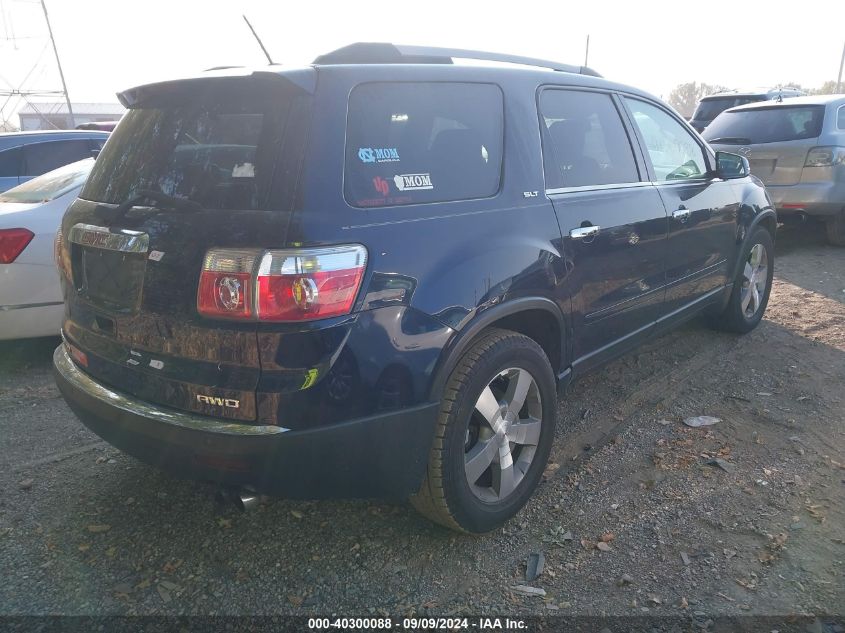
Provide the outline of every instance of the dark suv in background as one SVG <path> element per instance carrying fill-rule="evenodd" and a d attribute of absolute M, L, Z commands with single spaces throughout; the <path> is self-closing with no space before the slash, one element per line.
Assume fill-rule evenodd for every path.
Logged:
<path fill-rule="evenodd" d="M 129 110 L 106 145 L 80 197 L 65 215 L 56 247 L 66 302 L 62 344 L 53 356 L 59 388 L 74 411 L 96 433 L 132 455 L 176 473 L 254 491 L 298 497 L 408 497 L 426 516 L 453 529 L 481 533 L 500 525 L 523 506 L 540 480 L 554 438 L 557 391 L 574 378 L 706 309 L 720 327 L 746 333 L 762 319 L 771 286 L 776 213 L 742 157 L 713 151 L 665 104 L 641 91 L 604 80 L 587 68 L 467 51 L 359 43 L 319 57 L 310 68 L 227 71 L 129 89 L 119 96 Z M 536 68 L 453 66 L 452 57 L 518 62 Z"/>
<path fill-rule="evenodd" d="M 701 133 L 717 116 L 727 109 L 745 104 L 769 101 L 781 101 L 787 98 L 800 96 L 807 94 L 799 89 L 791 88 L 773 88 L 747 91 L 741 91 L 733 90 L 716 93 L 702 98 L 699 102 L 690 120 L 692 127 Z"/>

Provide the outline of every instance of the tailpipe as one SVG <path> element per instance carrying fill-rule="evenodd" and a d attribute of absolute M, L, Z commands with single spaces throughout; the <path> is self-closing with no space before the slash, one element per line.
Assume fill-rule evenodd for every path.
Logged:
<path fill-rule="evenodd" d="M 220 488 L 215 493 L 215 499 L 219 505 L 233 505 L 242 512 L 250 511 L 254 509 L 259 505 L 260 499 L 260 495 L 253 490 L 246 488 Z"/>

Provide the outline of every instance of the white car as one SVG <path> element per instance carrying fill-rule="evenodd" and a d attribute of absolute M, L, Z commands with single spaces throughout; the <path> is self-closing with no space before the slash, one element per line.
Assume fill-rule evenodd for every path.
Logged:
<path fill-rule="evenodd" d="M 54 240 L 64 212 L 78 195 L 94 163 L 94 159 L 85 159 L 49 172 L 0 194 L 0 340 L 59 335 L 63 313 L 63 299 L 54 258 Z"/>

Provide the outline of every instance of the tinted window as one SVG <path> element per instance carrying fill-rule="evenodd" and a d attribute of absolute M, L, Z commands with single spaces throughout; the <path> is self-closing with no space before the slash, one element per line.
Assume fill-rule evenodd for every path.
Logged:
<path fill-rule="evenodd" d="M 20 159 L 21 153 L 18 148 L 8 150 L 0 151 L 0 177 L 18 177 L 20 168 Z"/>
<path fill-rule="evenodd" d="M 658 107 L 639 100 L 625 98 L 632 112 L 634 120 L 643 138 L 656 179 L 660 181 L 685 179 L 702 177 L 707 171 L 703 150 L 690 132 L 677 120 L 665 111 Z"/>
<path fill-rule="evenodd" d="M 503 102 L 501 90 L 497 86 L 487 84 L 428 83 L 372 83 L 356 87 L 350 95 L 346 145 L 345 197 L 351 205 L 363 207 L 409 204 L 490 197 L 498 191 L 501 171 L 503 136 Z"/>
<path fill-rule="evenodd" d="M 23 146 L 24 156 L 24 176 L 37 176 L 67 164 L 91 157 L 91 153 L 88 138 L 79 140 L 51 141 L 31 144 Z"/>
<path fill-rule="evenodd" d="M 714 119 L 725 110 L 729 108 L 754 102 L 765 101 L 767 97 L 761 96 L 745 96 L 741 97 L 732 96 L 709 99 L 700 101 L 692 118 L 694 120 L 712 121 Z"/>
<path fill-rule="evenodd" d="M 820 136 L 825 110 L 825 106 L 771 106 L 723 113 L 705 130 L 704 138 L 712 142 L 751 144 L 787 141 L 814 138 Z"/>
<path fill-rule="evenodd" d="M 32 179 L 9 190 L 0 194 L 0 202 L 38 203 L 50 201 L 75 189 L 82 186 L 93 164 L 93 159 L 86 159 L 62 167 Z"/>
<path fill-rule="evenodd" d="M 545 126 L 544 143 L 544 159 L 547 188 L 582 186 L 637 182 L 639 177 L 631 146 L 618 112 L 610 96 L 606 94 L 581 91 L 558 90 L 543 91 L 540 101 L 541 115 Z"/>
<path fill-rule="evenodd" d="M 838 129 L 845 130 L 845 106 L 841 106 L 838 110 L 837 121 L 837 125 Z"/>
<path fill-rule="evenodd" d="M 276 159 L 281 150 L 283 124 L 291 102 L 276 91 L 218 86 L 213 89 L 179 90 L 162 98 L 162 102 L 127 112 L 98 157 L 81 195 L 85 199 L 115 204 L 123 202 L 135 195 L 138 190 L 149 189 L 198 202 L 204 209 L 260 209 L 266 202 Z"/>

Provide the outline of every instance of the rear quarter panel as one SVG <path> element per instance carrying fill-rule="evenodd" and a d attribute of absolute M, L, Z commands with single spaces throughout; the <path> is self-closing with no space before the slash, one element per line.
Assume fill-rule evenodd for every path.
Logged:
<path fill-rule="evenodd" d="M 361 312 L 345 327 L 346 342 L 336 347 L 341 355 L 310 390 L 267 405 L 280 411 L 305 410 L 306 406 L 293 406 L 296 401 L 327 401 L 317 393 L 337 381 L 337 374 L 346 371 L 347 391 L 367 395 L 366 399 L 349 396 L 347 404 L 361 414 L 386 399 L 381 385 L 400 375 L 400 405 L 411 405 L 426 401 L 444 348 L 483 311 L 517 297 L 540 296 L 555 302 L 564 314 L 569 314 L 569 298 L 560 291 L 568 271 L 561 250 L 560 232 L 551 203 L 545 199 L 538 124 L 534 99 L 537 82 L 529 77 L 524 83 L 503 85 L 505 116 L 504 169 L 499 194 L 486 199 L 374 208 L 354 208 L 344 200 L 342 180 L 336 177 L 344 172 L 346 107 L 349 93 L 358 82 L 354 74 L 339 68 L 322 67 L 316 101 L 313 126 L 302 189 L 303 210 L 293 218 L 288 240 L 305 245 L 360 243 L 368 247 L 368 269 L 358 301 Z M 286 367 L 280 361 L 286 345 L 283 327 L 261 325 L 262 383 L 258 399 L 275 400 L 270 392 Z M 370 67 L 365 81 L 444 81 L 483 81 L 453 67 L 444 75 L 442 69 Z M 385 281 L 391 279 L 403 287 L 402 292 L 385 293 Z M 527 198 L 523 192 L 539 192 Z"/>

